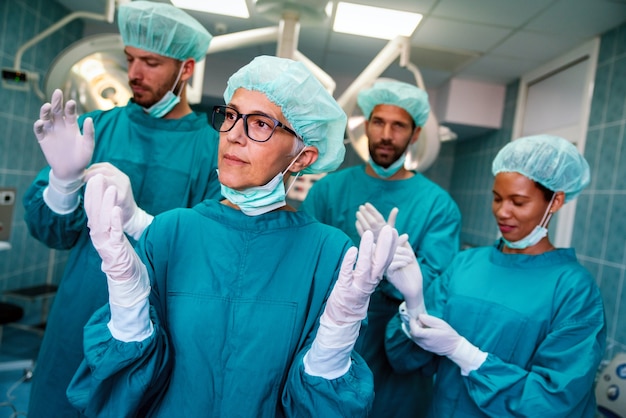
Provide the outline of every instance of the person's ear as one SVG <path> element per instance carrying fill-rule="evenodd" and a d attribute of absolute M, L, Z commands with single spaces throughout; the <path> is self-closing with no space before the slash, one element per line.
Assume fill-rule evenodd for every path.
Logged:
<path fill-rule="evenodd" d="M 189 80 L 192 76 L 195 68 L 195 60 L 192 58 L 189 59 L 184 61 L 182 65 L 183 69 L 181 75 L 181 80 L 185 81 Z"/>
<path fill-rule="evenodd" d="M 550 211 L 551 213 L 555 213 L 559 210 L 561 209 L 565 202 L 565 196 L 564 192 L 560 191 L 555 193 L 555 196 L 551 206 Z"/>
<path fill-rule="evenodd" d="M 418 126 L 418 127 L 415 128 L 411 138 L 410 140 L 410 144 L 412 144 L 416 142 L 419 137 L 422 128 Z"/>
<path fill-rule="evenodd" d="M 306 146 L 300 155 L 292 165 L 289 170 L 290 172 L 295 173 L 299 172 L 303 170 L 313 164 L 318 159 L 319 153 L 318 149 L 313 146 Z"/>

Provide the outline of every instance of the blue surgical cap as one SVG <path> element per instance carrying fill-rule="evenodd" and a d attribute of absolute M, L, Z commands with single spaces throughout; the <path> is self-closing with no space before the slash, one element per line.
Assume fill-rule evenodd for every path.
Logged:
<path fill-rule="evenodd" d="M 430 107 L 428 100 L 428 94 L 423 90 L 414 85 L 398 81 L 377 81 L 372 87 L 361 91 L 357 97 L 357 102 L 364 116 L 369 119 L 375 106 L 382 104 L 398 106 L 408 112 L 414 121 L 416 126 L 423 127 L 429 117 Z"/>
<path fill-rule="evenodd" d="M 271 102 L 280 107 L 286 119 L 307 146 L 315 146 L 318 150 L 318 160 L 301 172 L 305 174 L 323 173 L 335 170 L 343 161 L 345 153 L 344 138 L 347 119 L 346 114 L 331 95 L 307 68 L 301 63 L 289 59 L 270 56 L 258 56 L 230 77 L 224 95 L 225 102 L 229 103 L 236 90 L 240 88 L 263 93 Z"/>
<path fill-rule="evenodd" d="M 517 172 L 542 185 L 548 189 L 555 192 L 561 191 L 565 193 L 565 202 L 569 201 L 575 198 L 590 182 L 590 172 L 588 163 L 572 143 L 561 137 L 545 134 L 520 138 L 509 143 L 499 151 L 493 162 L 492 169 L 494 176 L 501 172 Z"/>
<path fill-rule="evenodd" d="M 120 6 L 118 10 L 118 25 L 124 45 L 138 48 L 150 52 L 182 61 L 192 58 L 197 62 L 205 58 L 212 36 L 199 22 L 183 11 L 169 4 L 144 1 L 134 1 Z"/>

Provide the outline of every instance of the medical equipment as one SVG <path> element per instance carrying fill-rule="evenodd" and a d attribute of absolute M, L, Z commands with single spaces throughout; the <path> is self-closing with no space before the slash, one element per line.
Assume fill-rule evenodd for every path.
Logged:
<path fill-rule="evenodd" d="M 595 388 L 595 392 L 598 411 L 606 418 L 622 418 L 626 417 L 626 353 L 618 353 L 604 369 L 599 377 Z"/>

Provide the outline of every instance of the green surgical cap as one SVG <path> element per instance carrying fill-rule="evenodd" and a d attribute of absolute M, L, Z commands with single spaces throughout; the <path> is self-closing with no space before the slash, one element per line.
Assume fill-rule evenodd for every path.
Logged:
<path fill-rule="evenodd" d="M 382 104 L 398 106 L 408 112 L 413 119 L 417 127 L 423 127 L 429 117 L 430 107 L 428 100 L 428 94 L 423 90 L 414 85 L 398 81 L 377 81 L 372 87 L 361 91 L 357 97 L 357 102 L 364 116 L 369 119 L 375 106 Z"/>
<path fill-rule="evenodd" d="M 193 57 L 197 63 L 205 58 L 212 36 L 199 22 L 183 11 L 169 4 L 144 1 L 134 1 L 120 6 L 118 10 L 118 25 L 124 45 L 138 48 L 150 52 L 183 61 Z"/>
<path fill-rule="evenodd" d="M 551 135 L 536 135 L 517 139 L 509 143 L 499 151 L 493 162 L 492 169 L 494 176 L 501 172 L 517 172 L 555 192 L 561 191 L 565 193 L 565 202 L 569 201 L 575 198 L 590 182 L 590 172 L 588 163 L 572 143 L 563 138 Z"/>
<path fill-rule="evenodd" d="M 318 150 L 318 158 L 313 164 L 302 171 L 305 175 L 329 172 L 335 170 L 343 161 L 345 153 L 344 138 L 347 118 L 345 113 L 335 100 L 314 75 L 301 63 L 289 59 L 270 56 L 258 56 L 230 77 L 224 95 L 225 102 L 229 103 L 236 90 L 240 88 L 263 93 L 271 102 L 280 107 L 286 119 L 307 146 L 315 146 Z"/>

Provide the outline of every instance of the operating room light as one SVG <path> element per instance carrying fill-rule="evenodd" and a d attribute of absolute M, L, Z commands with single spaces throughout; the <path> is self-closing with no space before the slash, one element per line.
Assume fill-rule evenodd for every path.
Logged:
<path fill-rule="evenodd" d="M 340 2 L 338 4 L 333 29 L 336 32 L 351 34 L 390 40 L 398 36 L 411 36 L 414 31 L 423 17 L 421 14 L 369 6 Z"/>
<path fill-rule="evenodd" d="M 184 9 L 192 10 L 210 13 L 230 16 L 242 18 L 249 18 L 249 12 L 245 0 L 171 0 L 171 3 L 175 6 Z"/>

